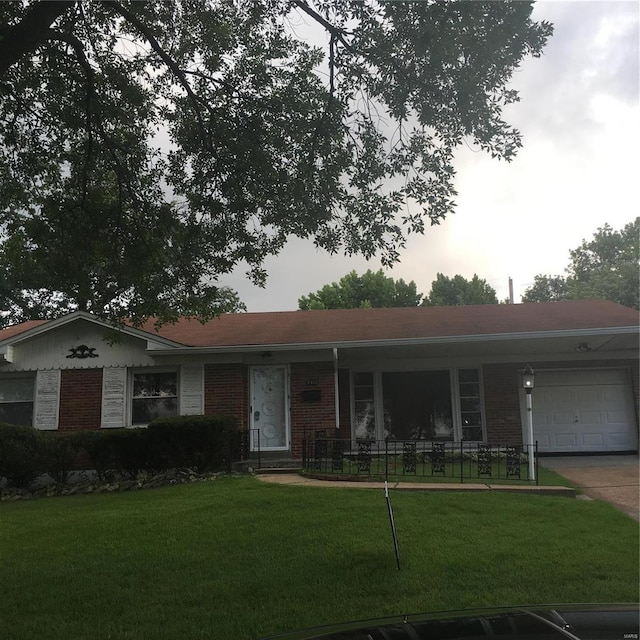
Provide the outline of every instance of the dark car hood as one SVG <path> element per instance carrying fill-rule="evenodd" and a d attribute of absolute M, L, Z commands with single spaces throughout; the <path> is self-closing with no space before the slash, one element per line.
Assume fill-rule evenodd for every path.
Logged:
<path fill-rule="evenodd" d="M 501 640 L 560 640 L 569 638 L 573 640 L 639 640 L 639 604 L 558 604 L 443 612 L 405 615 L 325 626 L 268 637 L 261 640 L 474 640 L 497 637 Z"/>

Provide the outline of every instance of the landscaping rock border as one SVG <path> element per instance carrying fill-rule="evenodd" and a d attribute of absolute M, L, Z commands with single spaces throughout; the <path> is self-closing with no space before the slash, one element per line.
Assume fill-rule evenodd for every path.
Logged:
<path fill-rule="evenodd" d="M 38 498 L 103 493 L 108 493 L 143 490 L 175 485 L 216 480 L 219 476 L 230 475 L 226 472 L 208 473 L 200 474 L 191 469 L 175 469 L 167 471 L 152 473 L 144 472 L 137 475 L 135 479 L 125 476 L 113 478 L 109 481 L 101 481 L 92 474 L 94 478 L 87 478 L 87 473 L 76 482 L 59 485 L 53 482 L 41 482 L 27 489 L 8 487 L 0 488 L 0 502 L 10 502 Z"/>

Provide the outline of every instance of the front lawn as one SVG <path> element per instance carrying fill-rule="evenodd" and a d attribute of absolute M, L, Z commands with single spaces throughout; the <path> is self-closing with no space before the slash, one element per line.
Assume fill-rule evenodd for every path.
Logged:
<path fill-rule="evenodd" d="M 606 504 L 558 497 L 486 493 L 391 492 L 403 569 L 396 567 L 383 491 L 269 485 L 252 478 L 232 478 L 133 493 L 90 495 L 0 504 L 0 639 L 182 639 L 243 640 L 323 623 L 412 612 L 532 603 L 638 601 L 638 523 Z"/>

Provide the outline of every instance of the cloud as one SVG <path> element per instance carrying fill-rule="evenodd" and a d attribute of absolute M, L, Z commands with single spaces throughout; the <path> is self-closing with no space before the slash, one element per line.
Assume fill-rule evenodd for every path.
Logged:
<path fill-rule="evenodd" d="M 536 274 L 561 274 L 569 262 L 569 252 L 607 222 L 619 229 L 638 215 L 637 202 L 638 149 L 640 141 L 640 123 L 638 51 L 640 6 L 634 1 L 538 1 L 533 18 L 550 20 L 556 27 L 541 59 L 528 59 L 514 75 L 512 85 L 521 92 L 521 101 L 505 111 L 505 119 L 523 132 L 524 147 L 512 163 L 499 162 L 464 145 L 456 155 L 457 212 L 439 226 L 428 228 L 424 236 L 410 237 L 398 263 L 388 275 L 416 281 L 419 291 L 427 294 L 438 271 L 450 276 L 458 273 L 470 279 L 475 272 L 496 288 L 501 299 L 508 295 L 508 277 L 514 278 L 516 303 Z M 293 240 L 278 257 L 267 260 L 266 267 L 270 275 L 266 289 L 261 291 L 246 281 L 241 269 L 223 282 L 237 289 L 250 311 L 296 309 L 298 298 L 354 270 L 379 269 L 379 261 L 328 255 L 315 249 L 310 241 Z"/>

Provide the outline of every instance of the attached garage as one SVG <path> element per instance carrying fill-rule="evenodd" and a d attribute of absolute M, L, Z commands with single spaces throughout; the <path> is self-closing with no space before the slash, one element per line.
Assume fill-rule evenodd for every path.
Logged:
<path fill-rule="evenodd" d="M 637 451 L 638 447 L 637 437 L 638 432 L 629 372 L 625 369 L 598 369 L 538 371 L 533 396 L 533 415 L 534 439 L 538 441 L 539 451 L 543 453 L 606 452 Z"/>

